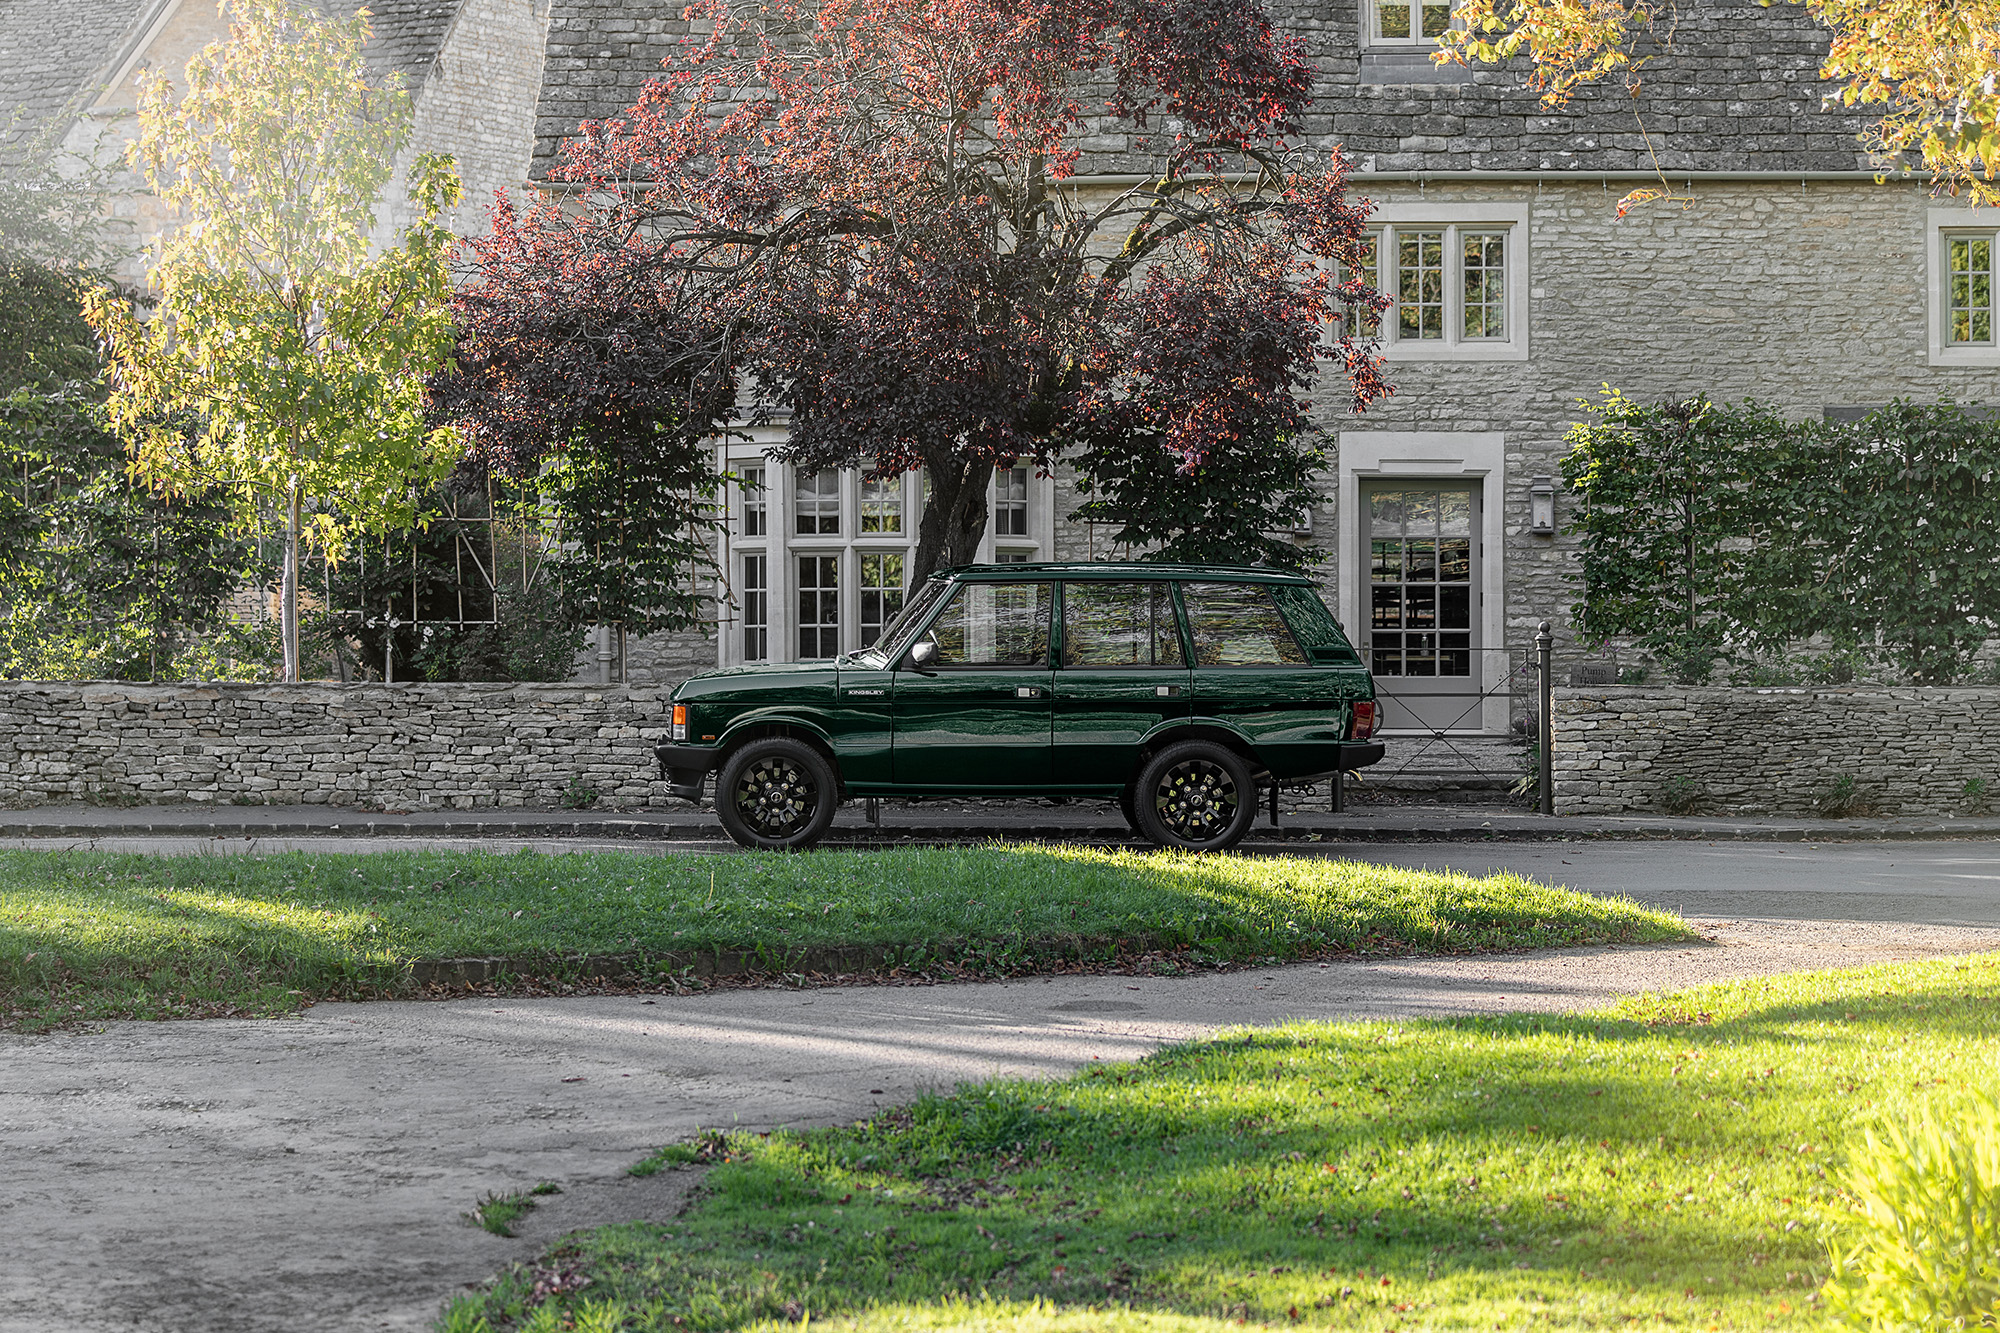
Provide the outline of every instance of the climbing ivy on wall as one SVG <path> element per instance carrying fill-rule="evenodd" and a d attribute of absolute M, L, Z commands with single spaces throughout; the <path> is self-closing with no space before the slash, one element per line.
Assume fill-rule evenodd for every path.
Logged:
<path fill-rule="evenodd" d="M 1581 599 L 1572 610 L 1590 639 L 1629 638 L 1654 655 L 1679 681 L 1705 681 L 1720 661 L 1779 653 L 1808 639 L 1838 655 L 1874 657 L 1903 677 L 1939 684 L 1962 676 L 1979 647 L 2000 630 L 2000 426 L 1954 405 L 1897 402 L 1855 422 L 1790 421 L 1758 403 L 1717 404 L 1703 398 L 1645 404 L 1609 391 L 1569 433 L 1563 475 L 1576 500 L 1571 524 L 1581 537 Z"/>

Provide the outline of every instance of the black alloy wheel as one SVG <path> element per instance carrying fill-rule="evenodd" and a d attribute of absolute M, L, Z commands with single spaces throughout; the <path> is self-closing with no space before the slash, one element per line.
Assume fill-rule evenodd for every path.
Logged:
<path fill-rule="evenodd" d="M 830 827 L 838 801 L 837 780 L 829 763 L 813 746 L 790 738 L 776 737 L 751 741 L 724 762 L 716 784 L 717 813 L 731 838 L 744 847 L 778 850 L 801 850 L 816 844 Z"/>
<path fill-rule="evenodd" d="M 1235 845 L 1247 833 L 1256 815 L 1255 786 L 1248 764 L 1232 750 L 1212 742 L 1195 740 L 1175 743 L 1158 752 L 1141 770 L 1134 804 L 1141 831 L 1157 845 L 1196 851 L 1220 851 Z"/>

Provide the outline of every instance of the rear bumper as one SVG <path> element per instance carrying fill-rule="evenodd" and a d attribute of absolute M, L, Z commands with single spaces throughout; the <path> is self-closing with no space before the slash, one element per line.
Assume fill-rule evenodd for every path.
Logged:
<path fill-rule="evenodd" d="M 721 753 L 715 748 L 662 742 L 653 749 L 659 764 L 661 778 L 667 781 L 671 795 L 692 801 L 699 800 L 706 774 L 720 765 Z"/>
<path fill-rule="evenodd" d="M 1340 743 L 1338 768 L 1342 771 L 1362 768 L 1380 761 L 1385 755 L 1385 743 L 1372 741 L 1345 741 Z"/>

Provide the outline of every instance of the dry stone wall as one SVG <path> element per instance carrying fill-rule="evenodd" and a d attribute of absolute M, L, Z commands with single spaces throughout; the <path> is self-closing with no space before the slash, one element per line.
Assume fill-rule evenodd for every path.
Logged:
<path fill-rule="evenodd" d="M 0 803 L 19 807 L 51 802 L 270 804 L 469 808 L 559 804 L 572 790 L 587 789 L 623 805 L 666 803 L 650 749 L 662 736 L 668 689 L 553 685 L 130 684 L 113 682 L 0 682 Z"/>
<path fill-rule="evenodd" d="M 1698 813 L 1807 815 L 1828 813 L 1851 779 L 1852 805 L 1845 813 L 1891 816 L 1988 813 L 2000 778 L 2000 689 L 1895 687 L 1719 688 L 1604 687 L 1556 690 L 1552 758 L 1558 814 L 1662 813 L 1681 794 Z"/>

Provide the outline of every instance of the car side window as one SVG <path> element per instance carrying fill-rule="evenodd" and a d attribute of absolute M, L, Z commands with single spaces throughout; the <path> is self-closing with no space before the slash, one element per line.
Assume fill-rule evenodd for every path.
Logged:
<path fill-rule="evenodd" d="M 1070 582 L 1064 588 L 1064 662 L 1071 667 L 1141 667 L 1185 665 L 1170 586 L 1163 582 Z"/>
<path fill-rule="evenodd" d="M 1296 639 L 1315 663 L 1359 664 L 1360 658 L 1342 632 L 1337 622 L 1314 589 L 1296 584 L 1272 585 L 1271 591 Z"/>
<path fill-rule="evenodd" d="M 997 583 L 969 582 L 960 584 L 949 603 L 928 630 L 939 646 L 933 667 L 1043 666 L 1047 664 L 1052 601 L 1052 585 L 1045 582 Z"/>
<path fill-rule="evenodd" d="M 1307 665 L 1307 658 L 1287 628 L 1265 585 L 1248 583 L 1189 583 L 1180 585 L 1198 667 Z"/>

